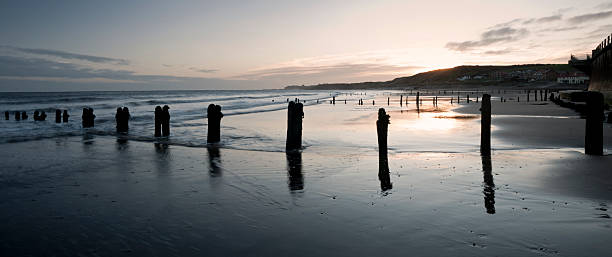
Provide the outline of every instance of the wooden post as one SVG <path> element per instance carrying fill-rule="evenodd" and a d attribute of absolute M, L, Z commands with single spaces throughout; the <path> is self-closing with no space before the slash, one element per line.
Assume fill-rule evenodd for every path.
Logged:
<path fill-rule="evenodd" d="M 26 112 L 24 110 L 21 114 L 21 119 L 23 120 L 27 120 L 28 118 L 28 116 Z"/>
<path fill-rule="evenodd" d="M 492 97 L 488 94 L 484 94 L 482 98 L 482 102 L 480 110 L 481 112 L 481 140 L 480 149 L 481 155 L 486 156 L 490 156 L 490 152 L 491 122 L 491 103 L 490 98 Z"/>
<path fill-rule="evenodd" d="M 534 101 L 536 101 L 537 103 L 538 99 L 538 90 L 534 90 Z"/>
<path fill-rule="evenodd" d="M 457 102 L 459 105 L 460 101 L 460 97 L 458 94 L 457 98 Z"/>
<path fill-rule="evenodd" d="M 67 110 L 65 110 L 64 109 L 62 118 L 64 123 L 67 123 L 69 119 L 69 116 L 71 115 L 69 115 Z"/>
<path fill-rule="evenodd" d="M 332 102 L 335 106 L 335 96 L 333 96 Z"/>
<path fill-rule="evenodd" d="M 221 111 L 221 106 L 213 104 L 210 104 L 207 109 L 208 127 L 207 143 L 216 143 L 220 141 L 220 125 L 221 119 L 223 115 Z"/>
<path fill-rule="evenodd" d="M 347 104 L 347 100 L 345 98 L 344 103 L 345 104 Z"/>
<path fill-rule="evenodd" d="M 477 95 L 476 99 L 476 103 L 480 102 L 479 101 L 479 96 Z"/>
<path fill-rule="evenodd" d="M 527 93 L 527 102 L 531 101 L 530 100 L 530 90 L 528 90 Z"/>
<path fill-rule="evenodd" d="M 588 92 L 587 99 L 587 112 L 585 132 L 585 153 L 589 155 L 603 155 L 603 124 L 604 102 L 603 94 L 599 92 L 590 91 L 592 92 Z"/>
<path fill-rule="evenodd" d="M 372 100 L 372 104 L 375 105 L 375 100 Z"/>
<path fill-rule="evenodd" d="M 388 101 L 387 102 L 389 103 L 387 103 L 389 107 L 390 103 L 390 97 L 388 97 Z"/>
<path fill-rule="evenodd" d="M 162 118 L 162 110 L 161 106 L 157 106 L 156 105 L 154 114 L 155 114 L 154 118 L 155 122 L 154 135 L 155 137 L 159 137 L 161 136 Z"/>
<path fill-rule="evenodd" d="M 162 108 L 162 132 L 162 136 L 164 136 L 166 137 L 170 135 L 170 118 L 169 109 L 170 109 L 168 105 L 164 105 Z"/>
<path fill-rule="evenodd" d="M 301 149 L 302 145 L 301 143 L 302 133 L 302 120 L 304 116 L 303 109 L 303 104 L 299 103 L 290 102 L 288 108 L 287 132 L 286 147 L 286 151 L 297 150 Z"/>
<path fill-rule="evenodd" d="M 470 102 L 469 98 L 469 94 L 468 93 L 466 97 L 467 101 L 466 101 L 469 105 L 469 100 Z"/>
<path fill-rule="evenodd" d="M 403 102 L 403 95 L 400 95 L 400 106 L 402 106 Z"/>
<path fill-rule="evenodd" d="M 416 95 L 416 102 L 418 108 L 420 102 L 419 101 L 420 96 L 420 92 L 417 92 Z"/>
<path fill-rule="evenodd" d="M 61 123 L 61 110 L 57 109 L 55 111 L 55 122 L 57 123 Z"/>
<path fill-rule="evenodd" d="M 377 131 L 378 140 L 379 152 L 382 155 L 387 155 L 387 142 L 388 124 L 390 124 L 389 120 L 390 116 L 386 114 L 386 112 L 384 108 L 380 108 L 378 111 L 378 120 L 376 121 Z"/>
<path fill-rule="evenodd" d="M 15 115 L 15 120 L 18 121 L 21 119 L 20 112 L 19 111 L 15 111 L 14 117 Z"/>
<path fill-rule="evenodd" d="M 5 120 L 9 120 L 9 117 L 10 115 L 8 111 L 5 111 Z"/>

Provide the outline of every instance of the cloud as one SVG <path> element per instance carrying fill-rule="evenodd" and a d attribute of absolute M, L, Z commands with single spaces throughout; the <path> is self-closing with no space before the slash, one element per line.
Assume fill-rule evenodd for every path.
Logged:
<path fill-rule="evenodd" d="M 258 80 L 281 79 L 289 78 L 290 79 L 307 79 L 311 78 L 326 79 L 330 79 L 362 77 L 376 77 L 376 75 L 403 74 L 412 70 L 424 69 L 420 66 L 402 66 L 368 63 L 357 64 L 345 63 L 339 64 L 312 66 L 287 66 L 270 68 L 258 69 L 233 77 L 236 79 Z"/>
<path fill-rule="evenodd" d="M 85 61 L 96 63 L 102 63 L 124 65 L 129 65 L 129 60 L 105 57 L 89 55 L 79 54 L 62 51 L 56 50 L 47 49 L 25 48 L 9 46 L 2 46 L 2 47 L 23 53 L 37 55 L 41 55 L 61 58 L 64 59 L 80 60 Z"/>
<path fill-rule="evenodd" d="M 502 27 L 504 28 L 493 29 L 483 32 L 480 40 L 471 41 L 455 42 L 450 42 L 446 44 L 446 48 L 451 50 L 463 52 L 472 50 L 476 48 L 481 47 L 492 45 L 497 43 L 506 42 L 510 42 L 522 39 L 529 34 L 529 31 L 525 29 L 516 29 L 509 27 Z"/>
<path fill-rule="evenodd" d="M 216 69 L 204 69 L 193 67 L 192 67 L 188 69 L 190 69 L 190 70 L 203 73 L 214 73 L 220 70 Z"/>
<path fill-rule="evenodd" d="M 612 16 L 612 11 L 604 11 L 606 12 L 601 12 L 586 14 L 575 16 L 568 19 L 569 22 L 573 24 L 577 24 L 598 20 L 605 19 Z"/>
<path fill-rule="evenodd" d="M 563 16 L 561 14 L 557 14 L 555 15 L 538 18 L 534 18 L 527 20 L 522 23 L 525 25 L 535 23 L 546 23 L 561 20 Z"/>
<path fill-rule="evenodd" d="M 497 50 L 493 50 L 485 51 L 484 54 L 487 55 L 502 55 L 510 53 L 515 51 L 516 50 L 509 48 L 505 48 L 507 49 Z"/>
<path fill-rule="evenodd" d="M 608 2 L 600 4 L 594 7 L 597 9 L 603 9 L 607 10 L 608 9 L 612 9 L 612 2 Z"/>
<path fill-rule="evenodd" d="M 488 28 L 489 29 L 499 28 L 502 27 L 508 27 L 512 25 L 521 21 L 523 21 L 523 19 L 519 18 L 503 23 L 500 23 Z"/>

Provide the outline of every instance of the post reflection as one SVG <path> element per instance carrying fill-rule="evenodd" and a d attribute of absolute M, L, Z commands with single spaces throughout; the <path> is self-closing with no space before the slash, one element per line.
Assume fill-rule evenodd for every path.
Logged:
<path fill-rule="evenodd" d="M 379 154 L 379 167 L 378 178 L 379 176 L 381 190 L 384 192 L 388 190 L 392 189 L 392 184 L 390 178 L 390 173 L 388 163 L 388 157 L 386 151 L 381 151 Z"/>
<path fill-rule="evenodd" d="M 289 178 L 288 184 L 290 191 L 303 190 L 304 188 L 304 184 L 302 172 L 302 156 L 301 152 L 297 151 L 291 151 L 286 153 L 288 173 L 288 180 Z"/>
<path fill-rule="evenodd" d="M 492 164 L 490 156 L 483 155 L 482 159 L 483 172 L 484 180 L 483 186 L 484 202 L 487 214 L 495 214 L 495 185 L 493 180 L 492 169 Z"/>
<path fill-rule="evenodd" d="M 220 154 L 219 148 L 215 146 L 209 145 L 207 148 L 209 160 L 209 170 L 210 176 L 214 177 L 221 176 L 222 172 Z"/>

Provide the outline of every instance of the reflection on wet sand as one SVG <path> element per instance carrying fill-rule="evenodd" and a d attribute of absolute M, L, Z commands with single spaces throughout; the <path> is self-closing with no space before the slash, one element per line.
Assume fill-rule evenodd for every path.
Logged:
<path fill-rule="evenodd" d="M 381 152 L 379 155 L 379 170 L 378 175 L 380 182 L 381 189 L 383 192 L 392 189 L 392 184 L 390 178 L 390 173 L 388 163 L 388 158 L 386 153 Z"/>
<path fill-rule="evenodd" d="M 483 190 L 484 196 L 484 202 L 487 214 L 495 214 L 495 186 L 493 181 L 491 157 L 483 155 L 482 158 L 482 162 L 484 178 Z"/>
<path fill-rule="evenodd" d="M 286 153 L 288 173 L 288 180 L 289 178 L 288 184 L 290 191 L 303 190 L 304 188 L 304 184 L 302 172 L 302 156 L 301 152 L 297 151 L 291 151 Z"/>
<path fill-rule="evenodd" d="M 156 154 L 157 152 L 157 157 L 155 163 L 155 167 L 157 168 L 157 172 L 160 174 L 164 174 L 168 172 L 169 172 L 169 162 L 168 164 L 169 158 L 168 159 L 169 151 L 169 145 L 165 143 L 154 143 Z"/>
<path fill-rule="evenodd" d="M 221 176 L 222 172 L 220 154 L 219 148 L 215 146 L 208 146 L 207 148 L 209 160 L 209 170 L 210 176 L 214 177 Z"/>

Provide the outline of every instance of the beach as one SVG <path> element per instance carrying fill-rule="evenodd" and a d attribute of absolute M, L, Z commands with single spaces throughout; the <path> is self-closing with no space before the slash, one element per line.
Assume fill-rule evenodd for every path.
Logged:
<path fill-rule="evenodd" d="M 400 106 L 399 95 L 408 96 L 408 91 L 351 91 L 289 92 L 254 92 L 258 104 L 240 108 L 243 100 L 228 100 L 226 115 L 221 122 L 221 144 L 206 146 L 206 120 L 203 114 L 207 104 L 223 102 L 214 97 L 185 95 L 193 100 L 175 108 L 173 129 L 169 138 L 152 138 L 151 112 L 159 96 L 133 96 L 149 103 L 135 108 L 125 102 L 135 113 L 128 135 L 114 133 L 112 120 L 105 120 L 94 129 L 78 129 L 80 118 L 75 112 L 72 128 L 56 127 L 53 135 L 2 141 L 0 184 L 1 205 L 0 256 L 286 256 L 407 256 L 606 256 L 612 253 L 607 243 L 612 239 L 612 224 L 609 207 L 612 202 L 612 174 L 611 170 L 612 124 L 604 124 L 604 156 L 584 155 L 584 121 L 578 113 L 544 101 L 528 102 L 521 92 L 492 93 L 492 155 L 490 159 L 480 155 L 480 102 L 464 103 L 466 93 L 475 101 L 476 93 L 460 92 L 461 103 L 450 103 L 451 94 L 441 95 L 437 107 L 431 103 L 432 92 L 421 96 L 424 101 L 417 111 L 414 95 Z M 291 96 L 305 100 L 303 127 L 303 149 L 297 153 L 285 153 L 286 101 Z M 378 108 L 385 108 L 391 117 L 389 132 L 388 177 L 382 176 L 375 126 Z M 3 130 L 10 135 L 35 125 L 27 133 L 42 134 L 58 124 L 26 123 L 15 125 L 11 120 L 0 122 Z M 328 103 L 333 95 L 337 99 L 335 104 Z M 364 105 L 357 105 L 357 99 L 364 99 Z M 112 114 L 99 113 L 104 118 Z"/>

